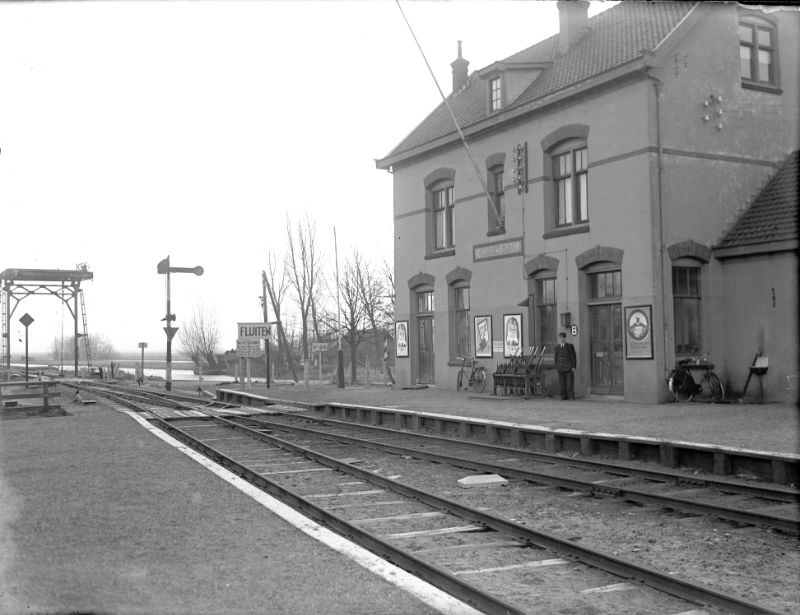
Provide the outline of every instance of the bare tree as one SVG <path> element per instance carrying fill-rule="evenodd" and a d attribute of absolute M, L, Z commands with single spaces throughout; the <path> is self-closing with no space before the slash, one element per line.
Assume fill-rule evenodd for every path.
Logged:
<path fill-rule="evenodd" d="M 220 336 L 215 314 L 208 312 L 202 304 L 195 308 L 192 318 L 188 323 L 178 329 L 178 338 L 183 350 L 197 366 L 201 366 L 203 359 L 212 369 L 217 367 L 217 361 L 216 354 Z"/>
<path fill-rule="evenodd" d="M 364 259 L 355 251 L 354 256 L 356 279 L 363 306 L 366 323 L 369 325 L 369 333 L 373 340 L 373 349 L 375 366 L 378 370 L 382 360 L 382 347 L 387 329 L 385 317 L 387 297 L 386 281 L 376 271 L 374 266 Z"/>
<path fill-rule="evenodd" d="M 352 255 L 344 265 L 339 287 L 342 312 L 343 339 L 347 342 L 350 350 L 351 383 L 355 383 L 357 379 L 357 354 L 358 348 L 366 333 L 366 313 L 363 295 L 359 286 L 360 270 L 363 266 L 360 254 L 355 249 Z"/>
<path fill-rule="evenodd" d="M 391 326 L 394 320 L 395 309 L 396 305 L 396 294 L 394 280 L 394 274 L 392 269 L 388 262 L 384 260 L 382 264 L 382 270 L 385 281 L 386 294 L 386 302 L 384 306 L 384 317 L 386 320 L 387 326 Z"/>
<path fill-rule="evenodd" d="M 277 325 L 279 349 L 283 352 L 295 382 L 297 382 L 297 375 L 290 347 L 285 332 L 281 315 L 282 306 L 288 287 L 288 278 L 286 272 L 284 260 L 279 261 L 274 251 L 270 250 L 267 256 L 267 267 L 262 273 L 262 279 L 265 284 Z"/>
<path fill-rule="evenodd" d="M 305 366 L 304 373 L 304 378 L 307 383 L 310 369 L 308 336 L 310 315 L 321 272 L 321 266 L 320 257 L 317 250 L 315 223 L 311 221 L 306 213 L 304 220 L 297 223 L 293 229 L 288 214 L 286 221 L 288 257 L 288 264 L 287 273 L 290 285 L 294 291 L 300 314 L 302 335 L 301 340 L 302 354 Z"/>

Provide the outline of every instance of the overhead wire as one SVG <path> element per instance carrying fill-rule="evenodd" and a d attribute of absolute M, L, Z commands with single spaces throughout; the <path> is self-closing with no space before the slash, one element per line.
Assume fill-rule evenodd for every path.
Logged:
<path fill-rule="evenodd" d="M 459 124 L 455 114 L 436 77 L 433 71 L 422 47 L 413 29 L 400 4 L 400 0 L 395 0 L 397 6 L 410 32 L 441 97 L 452 119 L 461 141 L 473 167 L 475 173 L 491 206 L 491 210 L 494 215 L 498 225 L 502 225 L 503 222 L 498 211 L 495 201 L 490 194 L 486 183 L 472 154 L 464 134 Z"/>

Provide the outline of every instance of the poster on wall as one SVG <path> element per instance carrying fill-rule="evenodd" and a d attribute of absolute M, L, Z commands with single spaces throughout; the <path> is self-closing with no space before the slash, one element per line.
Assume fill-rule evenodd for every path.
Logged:
<path fill-rule="evenodd" d="M 474 316 L 474 329 L 475 341 L 476 357 L 481 357 L 488 358 L 492 357 L 492 316 Z"/>
<path fill-rule="evenodd" d="M 395 356 L 398 358 L 405 358 L 409 357 L 408 334 L 408 321 L 397 321 L 395 324 L 395 341 L 396 347 Z"/>
<path fill-rule="evenodd" d="M 503 316 L 503 325 L 504 337 L 503 356 L 506 358 L 521 356 L 522 332 L 522 314 L 507 314 Z"/>
<path fill-rule="evenodd" d="M 625 307 L 626 354 L 626 359 L 653 359 L 652 324 L 652 309 L 650 305 L 643 306 L 631 306 Z"/>

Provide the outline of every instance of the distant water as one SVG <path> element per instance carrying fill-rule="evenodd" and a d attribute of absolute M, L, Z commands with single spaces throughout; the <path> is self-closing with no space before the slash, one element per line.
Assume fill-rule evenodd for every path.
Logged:
<path fill-rule="evenodd" d="M 190 369 L 172 369 L 172 381 L 198 381 L 199 377 Z M 203 375 L 203 382 L 215 383 L 224 382 L 233 382 L 234 377 L 225 375 Z M 166 380 L 166 370 L 162 368 L 144 368 L 145 377 L 158 377 Z M 31 377 L 35 376 L 38 370 L 53 369 L 53 366 L 45 364 L 37 364 L 29 363 L 29 373 Z M 135 376 L 135 367 L 126 366 L 119 369 L 119 371 Z M 67 377 L 73 375 L 73 365 L 64 365 L 64 372 Z M 25 364 L 13 363 L 11 367 L 24 372 Z M 103 362 L 100 366 L 107 370 L 108 366 L 107 362 Z M 85 365 L 80 365 L 78 369 L 85 369 Z M 254 383 L 258 380 L 253 379 Z M 179 362 L 185 364 L 188 362 Z"/>
<path fill-rule="evenodd" d="M 172 369 L 172 381 L 198 381 L 200 377 L 191 370 L 186 370 Z M 233 377 L 225 375 L 203 375 L 203 382 L 233 382 Z M 153 369 L 145 368 L 144 373 L 145 377 L 158 377 L 166 379 L 166 369 Z M 134 370 L 128 369 L 122 369 L 121 371 L 134 374 Z"/>

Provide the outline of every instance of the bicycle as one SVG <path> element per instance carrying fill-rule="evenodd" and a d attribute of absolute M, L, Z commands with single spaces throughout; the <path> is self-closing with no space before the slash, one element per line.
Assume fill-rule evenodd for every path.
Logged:
<path fill-rule="evenodd" d="M 485 390 L 487 377 L 485 367 L 478 365 L 476 358 L 458 357 L 463 363 L 457 375 L 457 392 L 467 389 L 471 389 L 472 391 L 481 393 Z"/>
<path fill-rule="evenodd" d="M 668 387 L 670 392 L 674 397 L 676 401 L 683 402 L 692 401 L 698 394 L 714 402 L 722 402 L 725 397 L 724 387 L 720 379 L 713 371 L 714 365 L 708 362 L 706 357 L 700 358 L 689 358 L 679 360 L 675 369 L 673 369 L 668 379 Z M 696 382 L 691 373 L 693 371 L 704 371 L 699 383 Z"/>

